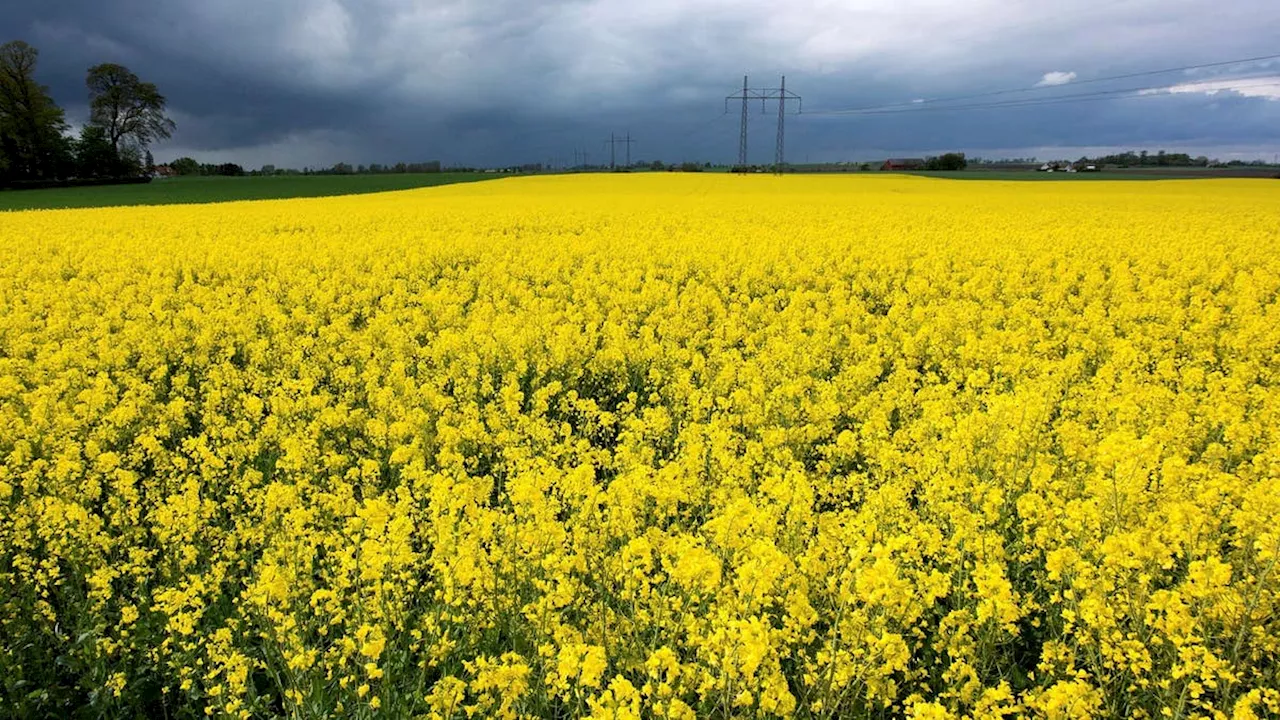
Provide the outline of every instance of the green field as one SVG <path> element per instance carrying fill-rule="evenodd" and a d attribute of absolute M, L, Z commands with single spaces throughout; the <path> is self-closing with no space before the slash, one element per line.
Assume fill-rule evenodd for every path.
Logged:
<path fill-rule="evenodd" d="M 278 176 L 274 177 L 186 177 L 158 180 L 144 184 L 34 190 L 0 190 L 0 212 L 17 210 L 202 203 L 346 195 L 408 189 L 497 178 L 499 174 L 447 172 L 424 174 Z M 969 179 L 1046 181 L 1063 180 L 1138 180 L 1203 178 L 1229 176 L 1267 177 L 1275 169 L 1240 173 L 1195 169 L 1166 169 L 1161 172 L 1110 169 L 1099 173 L 1045 173 L 1022 170 L 1012 171 L 978 169 L 955 172 L 912 171 L 903 174 L 962 180 Z M 856 171 L 850 174 L 881 174 L 877 171 Z M 728 171 L 725 166 L 710 171 Z"/>
<path fill-rule="evenodd" d="M 15 210 L 202 203 L 358 194 L 407 189 L 496 178 L 502 175 L 475 173 L 445 173 L 413 174 L 245 177 L 186 177 L 157 180 L 147 184 L 117 185 L 90 187 L 0 191 L 0 211 Z"/>
<path fill-rule="evenodd" d="M 933 171 L 917 170 L 881 171 L 878 164 L 872 162 L 872 169 L 862 170 L 850 165 L 790 164 L 787 173 L 806 174 L 904 174 L 958 180 L 1045 181 L 1146 180 L 1229 178 L 1251 178 L 1268 179 L 1280 177 L 1280 165 L 1227 167 L 1181 167 L 1177 166 L 1105 167 L 1101 172 L 1040 172 L 1030 167 L 1007 167 L 984 165 L 971 166 L 962 171 Z M 727 167 L 716 167 L 715 171 L 728 171 Z M 762 172 L 770 172 L 766 166 Z"/>
<path fill-rule="evenodd" d="M 1107 168 L 1100 172 L 1039 172 L 1032 170 L 995 170 L 982 168 L 959 171 L 911 171 L 906 174 L 932 177 L 968 180 L 1068 181 L 1111 180 L 1155 180 L 1229 178 L 1271 178 L 1276 176 L 1277 168 L 1248 168 L 1143 167 L 1139 168 Z"/>
<path fill-rule="evenodd" d="M 1093 172 L 1077 173 L 1055 172 L 1051 173 L 1021 170 L 1008 171 L 994 170 L 964 170 L 962 171 L 906 171 L 902 174 L 958 180 L 996 180 L 1019 181 L 1064 181 L 1188 179 L 1210 176 L 1186 174 L 1142 174 L 1113 172 Z"/>

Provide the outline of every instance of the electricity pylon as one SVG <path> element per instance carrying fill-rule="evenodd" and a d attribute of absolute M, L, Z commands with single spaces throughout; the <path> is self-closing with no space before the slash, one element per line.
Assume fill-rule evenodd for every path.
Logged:
<path fill-rule="evenodd" d="M 738 169 L 745 171 L 747 166 L 748 128 L 749 102 L 760 99 L 762 111 L 769 100 L 777 100 L 779 109 L 774 171 L 780 174 L 784 165 L 786 100 L 795 100 L 800 104 L 802 97 L 786 89 L 784 75 L 782 79 L 781 86 L 777 88 L 749 88 L 748 77 L 744 75 L 743 89 L 739 92 L 725 98 L 725 111 L 728 112 L 728 100 L 742 100 L 741 111 L 738 162 Z"/>
<path fill-rule="evenodd" d="M 610 170 L 616 169 L 615 157 L 616 153 L 615 151 L 617 143 L 626 145 L 626 166 L 629 170 L 631 166 L 631 146 L 634 142 L 628 130 L 626 137 L 616 135 L 611 133 L 610 139 L 604 142 L 610 147 Z"/>
<path fill-rule="evenodd" d="M 737 168 L 745 169 L 747 165 L 748 149 L 748 131 L 749 101 L 756 99 L 764 100 L 763 96 L 759 91 L 748 87 L 748 76 L 744 74 L 743 87 L 740 93 L 725 97 L 725 112 L 728 113 L 728 101 L 741 99 L 741 113 L 738 158 Z"/>

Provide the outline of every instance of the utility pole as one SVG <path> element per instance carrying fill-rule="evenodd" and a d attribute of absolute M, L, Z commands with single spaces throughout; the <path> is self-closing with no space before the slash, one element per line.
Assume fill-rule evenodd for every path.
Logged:
<path fill-rule="evenodd" d="M 748 87 L 748 76 L 744 74 L 742 92 L 733 95 L 727 96 L 725 100 L 725 111 L 728 112 L 728 100 L 741 100 L 741 113 L 739 143 L 737 164 L 739 168 L 745 168 L 747 164 L 749 101 L 753 99 L 765 99 L 759 92 Z"/>
<path fill-rule="evenodd" d="M 748 103 L 749 97 L 748 80 L 748 76 L 744 75 L 742 98 L 740 130 L 739 149 L 739 165 L 744 168 L 747 166 L 748 153 Z"/>
<path fill-rule="evenodd" d="M 778 114 L 775 161 L 775 174 L 781 174 L 784 160 L 784 151 L 785 135 L 784 131 L 786 94 L 785 83 L 785 76 L 782 76 L 781 81 L 780 92 L 778 100 Z"/>
<path fill-rule="evenodd" d="M 742 92 L 726 97 L 725 108 L 727 113 L 729 100 L 742 100 L 739 141 L 738 168 L 744 172 L 747 165 L 748 124 L 748 106 L 750 100 L 760 100 L 764 111 L 769 100 L 777 100 L 779 108 L 774 169 L 776 173 L 781 173 L 784 162 L 786 100 L 802 101 L 800 96 L 786 89 L 784 75 L 782 79 L 781 86 L 777 88 L 749 88 L 748 79 L 745 75 Z"/>
<path fill-rule="evenodd" d="M 625 138 L 615 133 L 611 133 L 610 139 L 604 142 L 610 147 L 610 170 L 616 170 L 616 144 L 626 144 L 626 167 L 630 170 L 631 162 L 631 155 L 630 153 L 632 141 L 629 130 Z"/>
<path fill-rule="evenodd" d="M 784 150 L 785 146 L 785 106 L 787 100 L 797 100 L 797 108 L 802 108 L 802 100 L 800 96 L 786 89 L 785 76 L 782 76 L 780 88 L 762 90 L 761 94 L 767 99 L 778 99 L 778 114 L 774 174 L 782 174 L 785 164 Z"/>

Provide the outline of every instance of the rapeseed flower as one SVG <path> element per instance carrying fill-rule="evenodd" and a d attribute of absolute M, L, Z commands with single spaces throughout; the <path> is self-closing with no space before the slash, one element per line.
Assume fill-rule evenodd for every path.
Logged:
<path fill-rule="evenodd" d="M 1004 183 L 877 177 L 642 175 L 525 178 L 350 198 L 0 214 L 0 585 L 0 705 L 16 716 L 155 714 L 158 705 L 182 716 L 530 717 L 1269 717 L 1280 714 L 1280 201 L 1268 182 Z"/>

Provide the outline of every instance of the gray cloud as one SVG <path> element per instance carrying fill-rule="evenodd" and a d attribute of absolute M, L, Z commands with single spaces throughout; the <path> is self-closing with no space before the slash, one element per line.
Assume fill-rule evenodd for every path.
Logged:
<path fill-rule="evenodd" d="M 1271 0 L 1083 0 L 1051 5 L 1035 0 L 902 0 L 890 6 L 871 0 L 440 0 L 218 0 L 114 0 L 12 0 L 0 8 L 0 26 L 41 48 L 41 77 L 76 121 L 84 112 L 83 72 L 90 63 L 120 61 L 161 87 L 180 126 L 174 138 L 155 152 L 161 159 L 184 152 L 212 160 L 299 165 L 427 159 L 476 165 L 568 159 L 576 147 L 605 158 L 601 140 L 614 130 L 634 132 L 637 157 L 726 161 L 736 149 L 736 116 L 718 116 L 744 70 L 756 84 L 773 84 L 782 72 L 810 110 L 847 108 L 1033 86 L 1055 73 L 1074 72 L 1081 79 L 1272 53 L 1280 32 L 1280 8 Z M 1158 146 L 1272 152 L 1280 145 L 1280 102 L 1259 92 L 1248 98 L 1213 85 L 1227 72 L 1265 75 L 1265 66 L 1151 77 L 1153 84 L 1182 84 L 1182 92 L 1128 100 L 900 115 L 797 117 L 788 125 L 791 159 L 852 159 L 885 152 L 954 149 L 1015 153 L 1026 148 Z M 752 116 L 753 161 L 772 158 L 773 110 Z M 1081 92 L 1069 84 L 1036 92 L 1030 98 Z M 1137 80 L 1082 88 L 1142 87 L 1146 79 Z"/>

